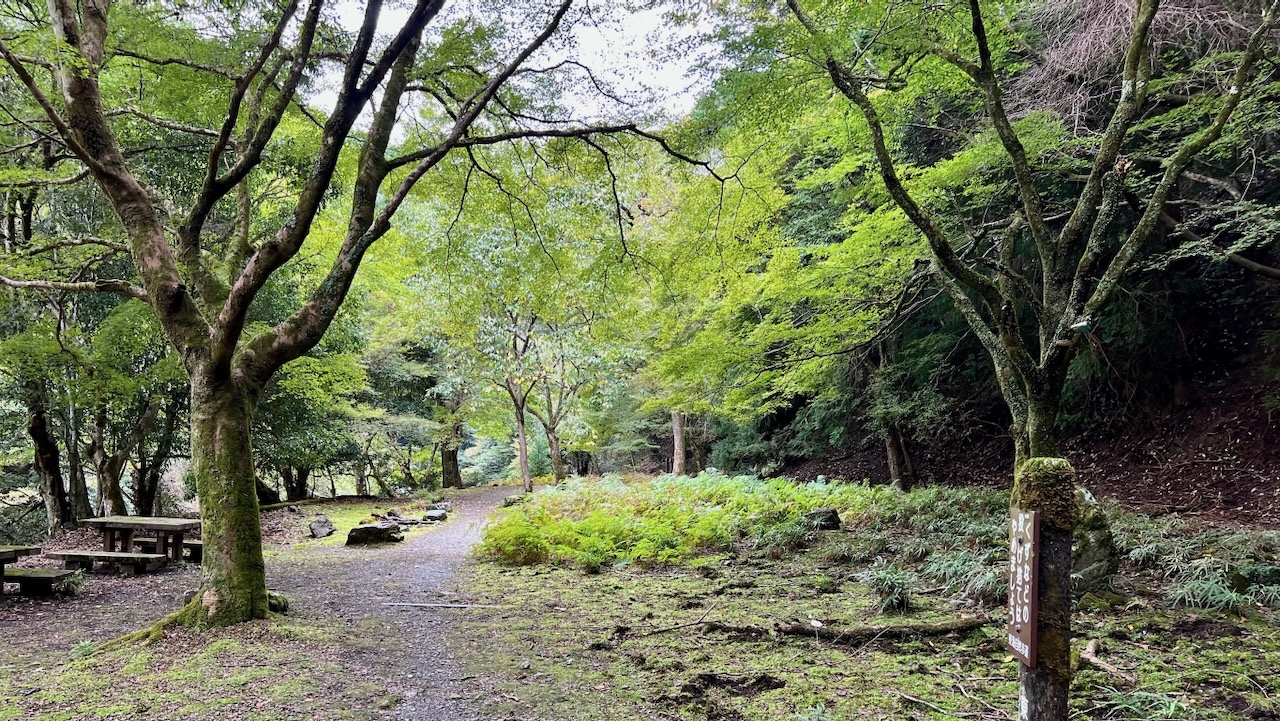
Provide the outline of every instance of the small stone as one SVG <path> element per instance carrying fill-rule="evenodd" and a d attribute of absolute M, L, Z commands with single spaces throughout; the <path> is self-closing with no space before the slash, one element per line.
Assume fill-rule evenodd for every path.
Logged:
<path fill-rule="evenodd" d="M 309 526 L 312 538 L 324 538 L 336 533 L 336 528 L 331 521 L 326 515 L 321 514 L 314 519 Z"/>
<path fill-rule="evenodd" d="M 351 529 L 348 534 L 346 545 L 363 545 L 400 542 L 403 538 L 399 524 L 392 522 L 381 522 L 373 524 L 364 524 Z"/>
<path fill-rule="evenodd" d="M 438 502 L 430 504 L 427 508 L 429 510 L 441 510 L 447 512 L 453 512 L 453 507 L 452 502 L 445 502 Z"/>
<path fill-rule="evenodd" d="M 829 507 L 822 507 L 806 513 L 804 517 L 810 522 L 815 530 L 839 530 L 842 525 L 839 513 L 835 508 Z"/>
<path fill-rule="evenodd" d="M 385 516 L 389 518 L 398 518 L 402 515 L 399 509 L 395 508 L 391 508 L 386 512 Z"/>
<path fill-rule="evenodd" d="M 448 512 L 444 510 L 435 509 L 427 511 L 424 515 L 423 520 L 431 522 L 442 522 L 447 520 Z"/>
<path fill-rule="evenodd" d="M 529 496 L 526 494 L 518 494 L 505 497 L 500 504 L 503 507 L 511 507 L 522 503 L 526 501 Z"/>
<path fill-rule="evenodd" d="M 300 508 L 296 505 L 289 505 L 286 509 L 288 512 L 296 514 L 301 513 Z"/>

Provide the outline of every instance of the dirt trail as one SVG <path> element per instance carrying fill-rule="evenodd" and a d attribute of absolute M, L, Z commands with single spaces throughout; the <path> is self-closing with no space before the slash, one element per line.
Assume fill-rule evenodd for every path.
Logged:
<path fill-rule="evenodd" d="M 475 612 L 465 608 L 390 607 L 390 603 L 467 603 L 458 590 L 466 575 L 462 571 L 490 513 L 515 490 L 501 487 L 468 490 L 453 500 L 454 510 L 446 523 L 409 537 L 403 544 L 372 547 L 311 545 L 267 553 L 269 585 L 290 597 L 290 617 L 308 626 L 334 630 L 351 643 L 335 648 L 347 683 L 372 682 L 390 693 L 370 699 L 366 707 L 347 710 L 385 721 L 480 721 L 477 684 L 463 681 L 464 673 L 450 650 L 447 629 L 462 614 Z M 69 658 L 70 647 L 82 640 L 100 642 L 146 625 L 180 606 L 183 592 L 197 584 L 198 567 L 184 563 L 161 572 L 133 578 L 94 575 L 75 598 L 42 600 L 6 595 L 0 602 L 0 670 L 24 674 L 62 666 Z M 228 718 L 221 710 L 182 718 L 218 720 Z M 328 690 L 318 687 L 305 695 L 328 696 Z M 5 694 L 0 691 L 0 717 L 5 717 Z M 170 718 L 143 712 L 130 718 Z M 292 517 L 291 523 L 301 524 L 313 514 Z M 260 697 L 247 700 L 275 704 Z"/>
<path fill-rule="evenodd" d="M 509 487 L 477 490 L 455 499 L 453 515 L 446 524 L 425 534 L 415 535 L 399 546 L 367 548 L 330 547 L 270 566 L 272 585 L 287 590 L 293 603 L 293 613 L 341 619 L 386 638 L 386 645 L 357 651 L 357 663 L 385 681 L 401 700 L 382 717 L 407 721 L 470 721 L 482 718 L 471 699 L 477 690 L 462 681 L 464 675 L 448 644 L 445 631 L 455 616 L 470 612 L 464 609 L 388 606 L 387 603 L 466 603 L 458 588 L 463 578 L 459 573 L 489 514 L 513 491 Z"/>

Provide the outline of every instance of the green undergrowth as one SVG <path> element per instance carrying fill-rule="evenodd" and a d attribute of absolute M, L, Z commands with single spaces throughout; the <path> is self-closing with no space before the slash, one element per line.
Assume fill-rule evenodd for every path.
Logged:
<path fill-rule="evenodd" d="M 99 650 L 91 642 L 81 642 L 68 649 L 64 664 L 36 672 L 0 666 L 0 720 L 67 721 L 86 719 L 212 719 L 229 718 L 280 721 L 291 719 L 377 719 L 377 708 L 391 696 L 387 689 L 347 665 L 346 659 L 354 651 L 376 648 L 383 642 L 376 632 L 351 622 L 294 618 L 244 624 L 233 628 L 200 632 L 171 628 L 158 641 Z"/>
<path fill-rule="evenodd" d="M 1001 641 L 1007 570 L 1007 492 L 929 487 L 906 493 L 859 484 L 810 483 L 705 475 L 694 477 L 576 479 L 503 511 L 487 530 L 468 590 L 477 603 L 503 606 L 468 613 L 455 631 L 471 673 L 486 681 L 496 714 L 538 719 L 790 719 L 810 721 L 885 719 L 1000 718 L 1015 711 L 1017 668 Z M 1210 527 L 1174 517 L 1154 518 L 1107 507 L 1123 566 L 1112 587 L 1083 596 L 1073 619 L 1077 651 L 1095 639 L 1099 657 L 1137 678 L 1135 683 L 1080 661 L 1073 692 L 1073 719 L 1254 719 L 1280 716 L 1280 628 L 1265 595 L 1274 587 L 1276 533 L 1246 529 Z M 843 644 L 791 635 L 738 635 L 701 622 L 769 629 L 806 624 L 828 629 L 949 619 L 973 614 L 989 620 L 972 632 L 904 641 Z M 840 511 L 843 529 L 820 531 L 806 514 L 826 506 Z M 1215 599 L 1223 588 L 1234 595 L 1227 604 Z"/>
<path fill-rule="evenodd" d="M 841 565 L 874 587 L 885 611 L 905 609 L 915 589 L 934 588 L 962 607 L 993 608 L 1004 603 L 1007 586 L 1007 492 L 988 489 L 963 489 L 931 486 L 904 493 L 863 483 L 822 482 L 801 484 L 784 479 L 765 480 L 705 473 L 695 477 L 617 477 L 575 479 L 533 494 L 527 501 L 504 510 L 486 530 L 480 556 L 507 566 L 546 564 L 596 573 L 635 565 L 646 568 L 688 564 L 716 552 L 755 553 L 776 560 L 810 548 L 825 561 Z M 1280 609 L 1280 533 L 1250 529 L 1205 527 L 1173 516 L 1154 518 L 1109 507 L 1105 508 L 1124 564 L 1118 588 L 1127 594 L 1156 595 L 1172 606 L 1219 611 L 1248 612 Z M 821 508 L 836 508 L 846 531 L 835 535 L 818 532 L 810 513 Z M 1106 592 L 1087 599 L 1088 604 L 1104 602 L 1115 597 Z"/>
<path fill-rule="evenodd" d="M 591 721 L 635 718 L 842 721 L 869 719 L 939 720 L 951 717 L 911 699 L 919 699 L 966 718 L 1002 718 L 1016 712 L 1017 666 L 1003 646 L 999 613 L 975 631 L 914 640 L 845 645 L 798 636 L 744 637 L 697 625 L 699 621 L 771 628 L 782 622 L 843 628 L 875 623 L 917 623 L 955 617 L 954 605 L 938 593 L 918 593 L 907 611 L 880 617 L 875 591 L 857 578 L 837 581 L 842 571 L 813 550 L 780 561 L 759 555 L 705 557 L 693 565 L 645 569 L 631 567 L 592 576 L 566 567 L 477 565 L 466 588 L 471 603 L 500 605 L 497 609 L 476 609 L 458 617 L 450 638 L 498 718 Z M 1099 657 L 1138 677 L 1136 685 L 1081 663 L 1073 689 L 1073 719 L 1214 720 L 1271 718 L 1280 708 L 1280 631 L 1270 620 L 1164 608 L 1140 601 L 1125 608 L 1076 613 L 1077 648 L 1099 639 Z"/>

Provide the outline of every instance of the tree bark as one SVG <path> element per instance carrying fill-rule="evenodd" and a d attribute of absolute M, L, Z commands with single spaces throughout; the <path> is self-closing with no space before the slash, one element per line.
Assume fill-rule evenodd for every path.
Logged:
<path fill-rule="evenodd" d="M 311 469 L 306 467 L 298 467 L 295 472 L 294 466 L 286 465 L 281 470 L 281 475 L 285 492 L 285 500 L 292 502 L 304 500 L 310 496 L 308 484 Z"/>
<path fill-rule="evenodd" d="M 195 598 L 183 613 L 193 615 L 192 622 L 223 625 L 267 617 L 268 601 L 255 473 L 250 437 L 253 410 L 257 400 L 252 393 L 230 381 L 218 382 L 193 373 L 191 392 L 192 466 L 200 501 L 204 555 L 199 588 Z"/>
<path fill-rule="evenodd" d="M 1070 653 L 1072 598 L 1071 582 L 1073 534 L 1076 520 L 1075 497 L 1075 470 L 1066 459 L 1035 456 L 1021 464 L 1016 474 L 1012 502 L 1016 507 L 1039 512 L 1040 522 L 1037 644 L 1037 662 L 1034 669 L 1020 664 L 1020 688 L 1019 721 L 1036 721 L 1067 718 L 1069 692 L 1072 676 Z"/>
<path fill-rule="evenodd" d="M 76 519 L 72 505 L 66 491 L 61 471 L 59 448 L 55 437 L 50 430 L 44 400 L 43 390 L 34 384 L 28 391 L 27 399 L 28 413 L 28 433 L 34 445 L 34 466 L 39 483 L 39 487 L 46 511 L 48 532 L 51 536 L 61 532 L 65 527 L 73 525 Z"/>
<path fill-rule="evenodd" d="M 686 454 L 685 447 L 685 421 L 683 413 L 679 411 L 671 411 L 671 418 L 673 441 L 673 452 L 672 471 L 673 475 L 684 475 L 686 471 L 685 458 Z"/>
<path fill-rule="evenodd" d="M 63 425 L 64 444 L 66 449 L 66 458 L 68 469 L 68 492 L 71 499 L 74 514 L 77 519 L 91 517 L 93 512 L 89 497 L 87 481 L 79 446 L 79 423 L 74 401 L 68 405 Z"/>
<path fill-rule="evenodd" d="M 885 439 L 888 468 L 890 482 L 893 487 L 903 491 L 909 491 L 914 485 L 914 468 L 905 441 L 902 431 L 896 422 L 889 422 L 885 430 Z"/>
<path fill-rule="evenodd" d="M 460 466 L 458 458 L 458 448 L 447 444 L 442 449 L 441 453 L 442 465 L 442 486 L 445 488 L 462 488 L 463 486 L 460 470 Z"/>
<path fill-rule="evenodd" d="M 139 453 L 141 459 L 134 482 L 134 504 L 136 513 L 140 515 L 161 515 L 159 490 L 165 469 L 172 454 L 173 443 L 186 394 L 170 398 L 165 414 L 165 418 L 153 452 L 148 456 L 140 446 Z"/>
<path fill-rule="evenodd" d="M 518 463 L 525 492 L 530 493 L 534 490 L 530 471 L 525 411 L 524 407 L 517 404 L 515 409 L 516 421 L 516 433 L 518 453 Z"/>
<path fill-rule="evenodd" d="M 119 482 L 119 476 L 115 472 L 105 450 L 107 415 L 105 409 L 100 408 L 94 415 L 94 421 L 91 433 L 91 460 L 94 466 L 98 490 L 97 511 L 103 515 L 127 515 L 128 511 Z"/>
<path fill-rule="evenodd" d="M 555 428 L 547 431 L 550 459 L 554 477 L 557 482 L 564 480 L 566 476 L 566 466 L 561 446 L 562 442 Z"/>
<path fill-rule="evenodd" d="M 367 472 L 367 465 L 364 458 L 361 458 L 356 461 L 355 468 L 355 491 L 356 495 L 363 496 L 369 495 L 369 488 Z"/>
<path fill-rule="evenodd" d="M 573 466 L 575 474 L 579 476 L 586 476 L 590 474 L 592 457 L 590 453 L 586 451 L 577 450 L 568 453 Z"/>

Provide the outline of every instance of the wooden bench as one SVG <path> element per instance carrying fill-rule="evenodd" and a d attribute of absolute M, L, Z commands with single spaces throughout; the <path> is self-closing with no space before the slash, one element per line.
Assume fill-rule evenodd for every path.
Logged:
<path fill-rule="evenodd" d="M 53 595 L 55 585 L 60 584 L 68 578 L 74 575 L 77 571 L 64 569 L 32 568 L 5 568 L 3 575 L 4 582 L 17 583 L 20 587 L 19 594 L 26 596 L 48 596 Z"/>
<path fill-rule="evenodd" d="M 203 541 L 199 539 L 185 539 L 183 542 L 183 548 L 190 562 L 195 563 L 201 563 L 203 554 Z M 158 542 L 156 538 L 142 537 L 133 538 L 133 544 L 141 551 L 149 553 L 153 553 L 157 552 L 157 546 Z"/>
<path fill-rule="evenodd" d="M 101 563 L 107 571 L 117 569 L 138 573 L 157 570 L 165 565 L 167 557 L 160 554 L 107 551 L 73 550 L 71 551 L 54 551 L 44 554 L 49 557 L 62 560 L 65 568 L 92 571 L 95 563 Z"/>

